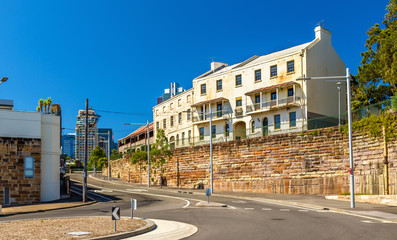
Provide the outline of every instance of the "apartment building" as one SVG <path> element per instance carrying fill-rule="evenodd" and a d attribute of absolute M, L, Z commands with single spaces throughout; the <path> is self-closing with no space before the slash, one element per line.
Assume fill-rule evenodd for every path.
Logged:
<path fill-rule="evenodd" d="M 75 142 L 75 156 L 76 160 L 83 162 L 85 157 L 84 153 L 85 149 L 85 123 L 86 111 L 84 110 L 79 110 L 77 117 L 75 132 L 76 133 Z M 88 121 L 89 125 L 88 132 L 88 157 L 93 149 L 95 148 L 97 141 L 98 143 L 97 125 L 96 125 L 98 118 L 98 116 L 96 115 L 94 110 L 88 110 Z"/>
<path fill-rule="evenodd" d="M 127 136 L 123 138 L 118 140 L 118 144 L 119 152 L 124 153 L 128 151 L 130 151 L 134 152 L 138 149 L 141 150 L 146 151 L 147 147 L 147 126 L 142 126 Z M 153 123 L 153 122 L 149 124 L 149 143 L 152 144 L 155 142 Z"/>
<path fill-rule="evenodd" d="M 155 136 L 159 128 L 164 129 L 166 135 L 169 140 L 170 146 L 171 148 L 185 146 L 190 145 L 194 140 L 194 135 L 192 121 L 192 111 L 191 106 L 193 102 L 193 89 L 189 89 L 172 97 L 169 99 L 157 105 L 153 108 L 153 121 L 155 125 Z"/>
<path fill-rule="evenodd" d="M 185 137 L 187 130 L 193 141 L 187 142 L 191 145 L 208 143 L 211 137 L 214 142 L 219 142 L 291 132 L 295 132 L 310 129 L 314 119 L 324 118 L 325 124 L 331 125 L 337 123 L 338 107 L 338 90 L 335 82 L 323 80 L 311 80 L 301 81 L 296 79 L 303 77 L 334 76 L 345 76 L 345 65 L 331 44 L 331 32 L 320 25 L 315 30 L 315 40 L 280 51 L 261 56 L 256 55 L 242 62 L 231 65 L 219 62 L 212 62 L 209 71 L 193 79 L 193 88 L 154 107 L 154 121 L 156 125 L 156 129 L 163 128 L 170 141 L 175 143 L 176 147 L 185 146 L 178 139 L 183 138 L 182 133 Z M 346 98 L 342 97 L 340 105 L 342 113 L 346 111 Z M 346 95 L 346 87 L 341 89 L 341 97 Z M 182 124 L 174 124 L 182 115 Z M 187 102 L 187 96 L 191 96 L 191 100 Z M 185 112 L 189 112 L 188 118 Z"/>

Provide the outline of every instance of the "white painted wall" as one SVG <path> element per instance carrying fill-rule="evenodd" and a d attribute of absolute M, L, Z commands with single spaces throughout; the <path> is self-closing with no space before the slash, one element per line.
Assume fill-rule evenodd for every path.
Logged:
<path fill-rule="evenodd" d="M 53 115 L 47 114 L 49 115 L 43 114 L 41 117 L 41 128 L 42 142 L 41 149 L 42 153 L 41 166 L 41 201 L 52 201 L 60 198 L 60 173 L 59 169 L 60 165 L 60 117 Z"/>
<path fill-rule="evenodd" d="M 35 138 L 41 138 L 41 114 L 37 112 L 27 112 L 7 110 L 0 110 L 0 136 L 7 137 Z"/>

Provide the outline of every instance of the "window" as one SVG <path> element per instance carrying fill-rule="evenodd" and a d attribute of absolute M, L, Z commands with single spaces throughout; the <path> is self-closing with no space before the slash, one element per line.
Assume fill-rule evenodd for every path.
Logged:
<path fill-rule="evenodd" d="M 225 137 L 228 137 L 229 135 L 229 131 L 230 133 L 229 128 L 229 124 L 225 124 Z"/>
<path fill-rule="evenodd" d="M 255 104 L 261 103 L 260 102 L 260 95 L 255 95 Z"/>
<path fill-rule="evenodd" d="M 170 109 L 173 109 L 173 103 L 170 104 Z"/>
<path fill-rule="evenodd" d="M 288 91 L 288 97 L 294 96 L 293 88 L 289 88 Z"/>
<path fill-rule="evenodd" d="M 296 112 L 290 112 L 289 115 L 290 127 L 296 127 Z"/>
<path fill-rule="evenodd" d="M 191 130 L 189 130 L 188 133 L 188 141 L 190 144 L 191 140 Z"/>
<path fill-rule="evenodd" d="M 272 92 L 271 95 L 271 100 L 276 100 L 277 98 L 277 92 Z"/>
<path fill-rule="evenodd" d="M 294 71 L 294 60 L 290 61 L 288 61 L 287 64 L 287 73 L 293 73 Z"/>
<path fill-rule="evenodd" d="M 165 113 L 166 107 L 164 105 L 163 109 L 163 113 Z"/>
<path fill-rule="evenodd" d="M 215 125 L 211 127 L 211 130 L 212 138 L 216 138 L 216 126 Z"/>
<path fill-rule="evenodd" d="M 241 107 L 242 105 L 242 97 L 238 97 L 237 99 L 236 97 L 236 107 Z"/>
<path fill-rule="evenodd" d="M 235 83 L 236 87 L 239 86 L 243 85 L 242 84 L 242 76 L 240 75 L 236 75 L 235 78 Z"/>
<path fill-rule="evenodd" d="M 166 129 L 166 119 L 163 119 L 163 129 Z"/>
<path fill-rule="evenodd" d="M 33 178 L 34 176 L 34 160 L 33 156 L 25 156 L 24 159 L 24 172 L 25 178 Z"/>
<path fill-rule="evenodd" d="M 189 121 L 191 118 L 191 109 L 188 109 L 187 112 L 187 120 Z"/>
<path fill-rule="evenodd" d="M 217 104 L 217 112 L 216 116 L 218 117 L 222 117 L 222 104 Z"/>
<path fill-rule="evenodd" d="M 251 121 L 251 132 L 252 134 L 255 133 L 255 121 Z"/>
<path fill-rule="evenodd" d="M 203 140 L 204 138 L 204 127 L 203 127 L 199 129 L 199 140 Z"/>
<path fill-rule="evenodd" d="M 270 77 L 276 77 L 277 75 L 277 65 L 273 65 L 275 66 L 271 66 L 270 69 Z"/>
<path fill-rule="evenodd" d="M 190 102 L 190 95 L 187 95 L 187 102 Z"/>
<path fill-rule="evenodd" d="M 216 83 L 216 89 L 217 91 L 221 91 L 222 89 L 222 80 L 217 80 Z"/>
<path fill-rule="evenodd" d="M 178 106 L 181 106 L 181 99 L 178 99 Z"/>
<path fill-rule="evenodd" d="M 178 123 L 181 124 L 182 122 L 182 113 L 179 113 L 178 116 Z"/>
<path fill-rule="evenodd" d="M 184 145 L 185 139 L 185 132 L 183 132 L 182 135 L 182 145 Z"/>
<path fill-rule="evenodd" d="M 201 94 L 206 94 L 206 84 L 201 84 Z"/>
<path fill-rule="evenodd" d="M 160 129 L 159 128 L 159 122 L 156 122 L 156 130 Z"/>
<path fill-rule="evenodd" d="M 170 127 L 173 127 L 174 125 L 174 118 L 172 115 L 170 118 Z"/>
<path fill-rule="evenodd" d="M 177 134 L 176 137 L 176 145 L 179 145 L 179 134 Z"/>
<path fill-rule="evenodd" d="M 280 115 L 275 115 L 274 118 L 274 128 L 276 129 L 280 129 L 281 127 L 281 122 Z"/>
<path fill-rule="evenodd" d="M 261 79 L 261 70 L 259 69 L 260 70 L 255 70 L 255 81 L 260 81 Z"/>
<path fill-rule="evenodd" d="M 160 111 L 156 110 L 156 116 L 158 116 L 158 112 Z"/>

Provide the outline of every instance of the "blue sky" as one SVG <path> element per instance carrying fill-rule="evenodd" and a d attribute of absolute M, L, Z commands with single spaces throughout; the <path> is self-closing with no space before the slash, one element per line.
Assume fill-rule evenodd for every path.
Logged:
<path fill-rule="evenodd" d="M 50 97 L 62 107 L 64 132 L 74 132 L 77 111 L 85 107 L 85 98 L 89 99 L 90 104 L 101 116 L 98 127 L 113 128 L 116 139 L 123 137 L 137 127 L 123 126 L 123 122 L 145 122 L 152 119 L 152 108 L 170 82 L 178 82 L 186 89 L 192 88 L 192 79 L 209 70 L 212 56 L 217 61 L 231 64 L 242 61 L 256 54 L 262 55 L 314 40 L 314 28 L 319 21 L 324 20 L 326 29 L 331 30 L 333 46 L 354 75 L 361 60 L 360 53 L 365 50 L 366 31 L 376 23 L 382 22 L 388 0 L 370 1 L 363 0 L 341 1 L 250 1 L 185 1 L 135 1 L 131 0 L 123 1 L 32 1 L 2 0 L 0 4 L 2 15 L 0 25 L 0 76 L 7 76 L 10 80 L 0 86 L 0 99 L 13 99 L 16 110 L 35 111 L 38 99 Z M 114 114 L 105 111 L 122 112 L 131 114 Z"/>

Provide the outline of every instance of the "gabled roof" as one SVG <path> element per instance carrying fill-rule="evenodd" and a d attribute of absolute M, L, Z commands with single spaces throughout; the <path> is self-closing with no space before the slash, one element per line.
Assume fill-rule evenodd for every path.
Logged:
<path fill-rule="evenodd" d="M 209 100 L 204 101 L 191 105 L 193 107 L 199 106 L 205 104 L 207 104 L 215 102 L 223 101 L 227 101 L 229 100 L 223 97 L 218 97 L 220 98 L 217 98 Z"/>
<path fill-rule="evenodd" d="M 279 84 L 266 87 L 258 89 L 245 93 L 245 95 L 249 95 L 260 92 L 267 91 L 282 87 L 293 86 L 291 85 L 295 84 L 299 85 L 299 83 L 292 81 L 288 81 L 290 82 L 287 82 Z"/>
<path fill-rule="evenodd" d="M 142 126 L 140 127 L 136 130 L 130 134 L 125 137 L 121 139 L 120 140 L 136 136 L 142 133 L 146 133 L 147 132 L 147 128 L 146 126 Z M 153 122 L 149 124 L 149 131 L 152 131 L 153 129 L 154 124 Z"/>
<path fill-rule="evenodd" d="M 313 40 L 313 41 L 299 45 L 279 51 L 264 55 L 261 56 L 255 55 L 244 61 L 239 63 L 228 66 L 223 66 L 218 68 L 213 71 L 211 70 L 195 78 L 196 79 L 200 79 L 211 75 L 216 73 L 217 74 L 230 71 L 230 70 L 234 70 L 247 65 L 255 65 L 261 62 L 265 62 L 274 59 L 287 55 L 292 54 L 307 48 L 311 46 L 313 44 L 317 42 L 317 39 Z"/>

